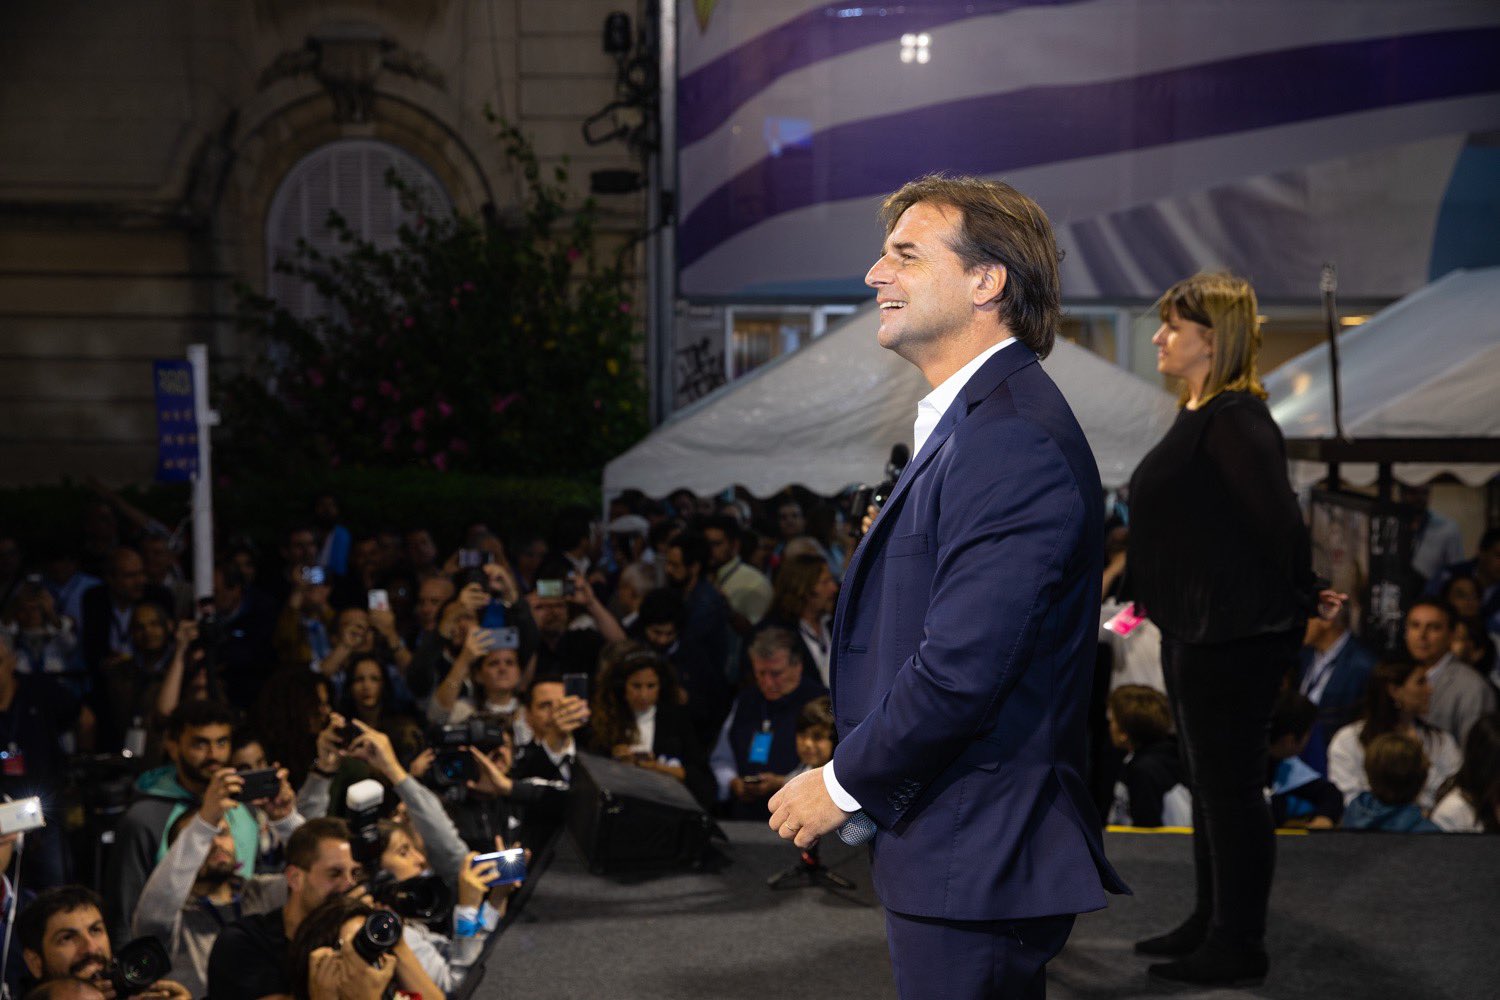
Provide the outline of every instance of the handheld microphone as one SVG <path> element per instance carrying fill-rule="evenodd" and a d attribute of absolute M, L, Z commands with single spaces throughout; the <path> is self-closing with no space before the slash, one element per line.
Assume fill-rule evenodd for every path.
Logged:
<path fill-rule="evenodd" d="M 871 841 L 876 831 L 876 823 L 861 809 L 856 812 L 838 828 L 837 835 L 842 842 L 849 846 L 860 846 Z"/>

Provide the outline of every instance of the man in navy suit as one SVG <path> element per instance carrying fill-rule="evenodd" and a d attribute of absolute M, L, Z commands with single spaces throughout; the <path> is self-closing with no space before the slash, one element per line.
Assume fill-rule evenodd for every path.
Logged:
<path fill-rule="evenodd" d="M 1092 453 L 1067 403 L 1037 362 L 1051 347 L 1059 320 L 1058 255 L 1049 222 L 1036 204 L 1007 185 L 970 178 L 926 177 L 888 197 L 881 212 L 887 233 L 882 255 L 865 279 L 879 293 L 879 343 L 918 367 L 934 389 L 917 407 L 914 456 L 850 562 L 835 616 L 831 675 L 839 743 L 832 763 L 791 780 L 770 802 L 772 828 L 803 847 L 832 832 L 859 809 L 877 826 L 872 845 L 874 885 L 885 908 L 894 975 L 903 998 L 1042 997 L 1046 963 L 1063 947 L 1076 914 L 1105 906 L 1105 891 L 1128 892 L 1104 856 L 1096 813 L 1082 778 L 1089 685 L 1094 666 L 1102 559 L 1102 492 Z"/>
<path fill-rule="evenodd" d="M 1369 679 L 1376 663 L 1376 656 L 1348 631 L 1349 606 L 1345 605 L 1333 620 L 1314 615 L 1308 621 L 1300 657 L 1302 670 L 1298 684 L 1300 692 L 1317 706 L 1318 712 L 1306 747 L 1300 755 L 1304 762 L 1321 773 L 1327 773 L 1327 745 L 1338 729 L 1357 718 L 1365 703 Z"/>

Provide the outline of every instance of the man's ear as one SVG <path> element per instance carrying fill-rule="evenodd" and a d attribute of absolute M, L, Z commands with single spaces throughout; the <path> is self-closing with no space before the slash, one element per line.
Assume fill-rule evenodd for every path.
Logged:
<path fill-rule="evenodd" d="M 300 891 L 306 874 L 299 868 L 293 865 L 287 865 L 284 870 L 284 877 L 287 885 L 288 899 L 296 896 Z"/>
<path fill-rule="evenodd" d="M 973 272 L 979 277 L 972 291 L 972 303 L 975 307 L 984 308 L 997 304 L 1006 284 L 1008 273 L 1004 264 L 995 263 L 983 265 Z"/>
<path fill-rule="evenodd" d="M 28 948 L 22 950 L 22 956 L 26 966 L 32 978 L 38 980 L 43 979 L 43 967 L 42 956 Z"/>

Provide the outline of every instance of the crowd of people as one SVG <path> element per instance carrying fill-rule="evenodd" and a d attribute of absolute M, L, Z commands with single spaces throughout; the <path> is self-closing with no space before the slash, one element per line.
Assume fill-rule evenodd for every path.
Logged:
<path fill-rule="evenodd" d="M 168 529 L 115 498 L 93 505 L 69 545 L 32 551 L 25 536 L 0 537 L 0 788 L 12 801 L 38 795 L 46 825 L 0 838 L 0 918 L 16 940 L 4 973 L 12 991 L 118 993 L 117 947 L 150 937 L 166 952 L 156 997 L 375 996 L 395 990 L 432 999 L 454 991 L 503 917 L 526 864 L 546 852 L 564 824 L 579 753 L 599 754 L 679 782 L 715 816 L 764 820 L 767 800 L 795 774 L 831 760 L 836 733 L 829 704 L 830 628 L 843 569 L 857 541 L 857 520 L 836 503 L 797 498 L 707 500 L 681 490 L 660 502 L 633 493 L 614 498 L 605 518 L 585 509 L 559 510 L 548 533 L 508 536 L 478 520 L 446 548 L 422 525 L 352 532 L 331 495 L 273 540 L 233 539 L 215 555 L 211 598 L 197 603 Z M 1272 718 L 1265 791 L 1279 823 L 1323 829 L 1500 831 L 1500 718 L 1496 714 L 1495 633 L 1500 632 L 1500 532 L 1487 532 L 1474 559 L 1432 568 L 1429 592 L 1408 609 L 1405 656 L 1383 658 L 1362 646 L 1344 618 L 1309 620 L 1299 675 L 1287 677 Z M 1188 826 L 1193 812 L 1151 622 L 1117 628 L 1128 602 L 1123 504 L 1115 504 L 1104 581 L 1093 784 L 1110 821 L 1140 826 Z M 101 796 L 99 775 L 124 775 L 125 795 Z"/>
<path fill-rule="evenodd" d="M 1294 827 L 1465 833 L 1500 832 L 1500 671 L 1495 662 L 1500 636 L 1500 529 L 1485 531 L 1474 557 L 1434 567 L 1406 609 L 1403 648 L 1393 653 L 1370 648 L 1351 631 L 1347 606 L 1332 618 L 1309 617 L 1296 671 L 1285 677 L 1270 720 L 1270 766 L 1264 786 L 1277 823 Z M 1143 826 L 1189 826 L 1191 796 L 1181 762 L 1159 659 L 1160 638 L 1150 621 L 1125 635 L 1101 624 L 1101 678 L 1108 677 L 1105 713 L 1110 745 L 1118 751 L 1096 773 L 1096 795 L 1112 823 Z M 1110 594 L 1110 580 L 1124 578 L 1123 555 L 1107 568 L 1102 623 L 1129 606 Z"/>

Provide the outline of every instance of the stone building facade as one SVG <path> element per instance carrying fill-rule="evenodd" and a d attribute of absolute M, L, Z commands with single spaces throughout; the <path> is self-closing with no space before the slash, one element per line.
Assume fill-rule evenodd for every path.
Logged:
<path fill-rule="evenodd" d="M 182 356 L 188 343 L 206 342 L 220 371 L 256 354 L 259 346 L 233 324 L 234 282 L 267 288 L 273 203 L 297 167 L 334 149 L 379 149 L 424 171 L 457 210 L 471 214 L 491 205 L 502 216 L 518 202 L 519 187 L 483 113 L 488 106 L 529 133 L 546 165 L 568 156 L 575 190 L 582 196 L 591 170 L 640 166 L 621 143 L 591 147 L 582 140 L 581 122 L 615 96 L 616 64 L 600 47 L 605 15 L 623 9 L 639 23 L 639 0 L 20 0 L 0 6 L 0 411 L 0 487 L 95 475 L 110 484 L 148 481 L 154 471 L 156 434 L 150 361 Z M 604 230 L 625 241 L 644 225 L 643 195 L 604 195 Z"/>

